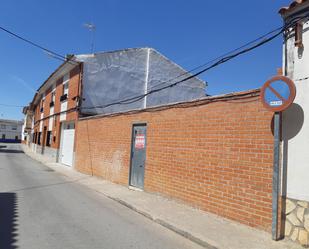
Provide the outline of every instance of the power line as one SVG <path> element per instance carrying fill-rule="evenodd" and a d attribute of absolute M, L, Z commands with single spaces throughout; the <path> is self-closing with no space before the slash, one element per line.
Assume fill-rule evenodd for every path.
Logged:
<path fill-rule="evenodd" d="M 196 77 L 201 74 L 209 70 L 222 64 L 227 62 L 232 59 L 259 47 L 269 42 L 277 37 L 281 34 L 282 34 L 284 30 L 282 27 L 279 32 L 276 33 L 270 37 L 265 39 L 257 44 L 233 54 L 225 57 L 223 57 L 211 65 L 181 80 L 180 80 L 168 85 L 157 89 L 151 90 L 145 94 L 140 95 L 135 97 L 129 98 L 116 102 L 108 104 L 103 106 L 85 107 L 82 109 L 108 108 L 107 107 L 120 104 L 130 104 L 138 101 L 149 95 L 175 86 L 183 82 Z"/>
<path fill-rule="evenodd" d="M 301 81 L 308 80 L 309 78 L 309 77 L 305 77 L 303 78 L 296 79 L 293 81 Z"/>
<path fill-rule="evenodd" d="M 1 26 L 0 25 L 0 30 L 1 30 L 9 34 L 14 37 L 19 39 L 37 48 L 42 50 L 48 54 L 53 56 L 51 57 L 62 61 L 72 61 L 76 63 L 78 63 L 74 61 L 70 59 L 69 59 L 62 55 L 49 49 L 38 44 L 26 38 L 22 37 L 22 36 L 11 31 Z"/>
<path fill-rule="evenodd" d="M 202 70 L 187 77 L 183 79 L 163 87 L 157 89 L 151 90 L 144 94 L 129 98 L 128 98 L 102 106 L 84 107 L 81 109 L 93 109 L 100 108 L 100 109 L 109 107 L 114 105 L 129 104 L 136 102 L 151 94 L 164 90 L 168 88 L 173 87 L 181 83 L 198 76 L 203 73 L 209 70 L 229 61 L 230 60 L 255 49 L 273 40 L 296 23 L 296 22 L 309 17 L 306 15 L 301 17 L 295 18 L 288 23 L 283 26 L 283 27 L 273 30 L 249 43 L 250 44 L 254 43 L 261 39 L 265 39 L 260 42 L 248 48 L 242 50 L 238 52 L 239 48 L 232 51 L 236 51 L 236 53 L 227 56 L 219 57 L 213 61 L 217 61 L 216 62 Z M 265 38 L 271 34 L 277 31 L 277 33 L 267 38 Z M 247 45 L 243 45 L 241 48 L 247 47 Z M 180 76 L 175 77 L 179 78 Z M 170 80 L 166 82 L 170 82 Z M 198 67 L 204 67 L 203 66 Z"/>
<path fill-rule="evenodd" d="M 0 106 L 11 107 L 22 108 L 25 106 L 16 105 L 4 104 L 0 103 Z"/>
<path fill-rule="evenodd" d="M 158 86 L 163 85 L 174 80 L 183 76 L 191 73 L 214 62 L 226 56 L 250 45 L 268 36 L 269 35 L 282 29 L 282 27 L 279 27 L 249 42 L 237 48 L 223 54 L 207 62 L 181 74 L 172 79 L 170 79 L 166 81 L 162 81 L 158 84 L 151 87 L 150 89 L 153 89 Z"/>
<path fill-rule="evenodd" d="M 183 76 L 188 75 L 195 71 L 212 63 L 230 54 L 248 46 L 270 35 L 271 34 L 276 32 L 282 29 L 282 27 L 279 27 L 275 29 L 263 35 L 262 35 L 255 39 L 237 48 L 223 54 L 203 64 L 196 67 L 177 76 L 171 79 L 164 81 L 159 81 L 161 82 L 151 87 L 150 90 L 151 90 L 157 87 L 165 84 L 170 82 Z M 194 88 L 191 86 L 187 85 L 185 86 L 189 87 Z M 127 104 L 132 103 L 130 102 L 128 103 L 124 103 Z M 85 107 L 85 109 L 90 109 L 86 107 Z M 201 87 L 197 87 L 195 88 L 199 88 Z M 143 98 L 142 96 L 141 100 Z M 141 98 L 137 99 L 140 100 L 140 99 Z M 126 97 L 129 98 L 131 97 Z"/>
<path fill-rule="evenodd" d="M 165 81 L 161 82 L 158 84 L 150 88 L 152 89 L 160 85 L 162 85 L 180 77 L 191 73 L 214 62 L 226 56 L 250 45 L 266 37 L 271 34 L 276 32 L 282 29 L 282 27 L 279 27 L 249 42 L 237 48 L 223 54 L 207 62 L 192 69 L 172 79 Z"/>
<path fill-rule="evenodd" d="M 210 66 L 198 72 L 193 74 L 186 78 L 168 85 L 157 89 L 151 90 L 145 94 L 137 96 L 130 98 L 124 99 L 120 101 L 114 102 L 103 106 L 85 107 L 82 109 L 108 108 L 107 107 L 120 104 L 128 104 L 133 103 L 142 99 L 146 96 L 163 90 L 172 87 L 176 86 L 178 84 L 188 80 L 197 76 L 213 68 L 230 60 L 242 54 L 250 51 L 265 44 L 266 43 L 274 39 L 278 36 L 283 32 L 283 29 L 279 29 L 281 30 L 274 35 L 251 47 L 226 57 L 223 57 Z"/>

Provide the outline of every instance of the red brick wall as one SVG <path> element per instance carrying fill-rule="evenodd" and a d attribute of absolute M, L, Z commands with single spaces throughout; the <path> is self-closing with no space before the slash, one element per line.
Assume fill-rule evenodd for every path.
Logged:
<path fill-rule="evenodd" d="M 63 93 L 63 77 L 59 77 L 56 81 L 55 99 L 54 108 L 54 114 L 58 114 L 53 116 L 54 120 L 53 122 L 52 135 L 56 137 L 55 141 L 52 140 L 51 148 L 55 148 L 55 149 L 59 148 L 60 144 L 60 135 L 61 125 L 58 112 L 59 113 L 61 109 L 61 105 L 60 98 Z M 71 70 L 70 75 L 69 85 L 68 104 L 67 108 L 68 110 L 72 108 L 76 107 L 76 99 L 79 95 L 80 71 L 81 70 L 80 66 L 76 66 L 75 68 Z M 41 141 L 43 141 L 43 135 L 44 125 L 48 130 L 49 122 L 49 118 L 45 118 L 50 115 L 50 105 L 51 99 L 52 87 L 45 92 L 44 111 L 44 116 L 42 134 Z M 34 132 L 39 132 L 39 122 L 41 118 L 41 114 L 40 109 L 42 100 L 40 100 L 38 105 L 35 108 L 35 119 Z M 67 112 L 66 121 L 72 121 L 78 118 L 78 111 Z"/>
<path fill-rule="evenodd" d="M 273 137 L 271 130 L 272 114 L 263 108 L 258 98 L 258 92 L 252 92 L 257 96 L 253 97 L 240 95 L 242 103 L 237 103 L 227 96 L 224 101 L 206 102 L 197 102 L 197 107 L 190 104 L 179 105 L 162 110 L 156 109 L 150 111 L 80 120 L 77 127 L 76 161 L 75 168 L 84 173 L 97 175 L 113 182 L 128 185 L 132 127 L 133 123 L 147 123 L 147 145 L 145 175 L 145 190 L 151 192 L 157 192 L 183 201 L 199 208 L 248 225 L 270 231 L 271 225 L 271 202 Z"/>

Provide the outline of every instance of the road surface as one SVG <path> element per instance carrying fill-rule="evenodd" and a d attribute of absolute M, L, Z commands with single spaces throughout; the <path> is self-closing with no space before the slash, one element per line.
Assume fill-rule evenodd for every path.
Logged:
<path fill-rule="evenodd" d="M 104 196 L 77 183 L 68 181 L 65 177 L 55 172 L 24 154 L 19 144 L 0 144 L 0 249 L 11 249 L 15 248 L 28 249 L 114 249 L 138 248 L 143 249 L 181 249 L 192 248 L 201 249 L 201 247 L 173 232 L 153 222 L 116 202 L 109 199 Z"/>

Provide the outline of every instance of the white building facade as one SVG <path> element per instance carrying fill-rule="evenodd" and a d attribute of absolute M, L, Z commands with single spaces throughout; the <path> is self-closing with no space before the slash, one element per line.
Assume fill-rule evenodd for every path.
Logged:
<path fill-rule="evenodd" d="M 283 211 L 286 213 L 285 230 L 285 236 L 289 237 L 305 246 L 309 246 L 309 155 L 308 151 L 309 145 L 309 99 L 307 95 L 309 92 L 309 13 L 309 1 L 305 0 L 293 1 L 288 7 L 280 9 L 280 13 L 286 25 L 293 24 L 284 34 L 283 57 L 283 71 L 284 75 L 292 79 L 296 86 L 296 97 L 294 103 L 289 109 L 283 112 L 282 119 L 282 180 L 282 192 L 283 200 L 287 200 Z"/>
<path fill-rule="evenodd" d="M 19 142 L 21 141 L 22 129 L 22 125 L 23 125 L 22 121 L 0 119 L 0 142 Z"/>

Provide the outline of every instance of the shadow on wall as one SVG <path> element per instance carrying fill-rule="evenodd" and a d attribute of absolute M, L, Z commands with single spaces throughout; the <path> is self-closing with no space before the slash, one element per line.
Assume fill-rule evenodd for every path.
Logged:
<path fill-rule="evenodd" d="M 0 193 L 0 248 L 7 249 L 14 249 L 18 248 L 18 246 L 14 244 L 18 241 L 16 237 L 18 236 L 17 229 L 17 220 L 18 216 L 17 211 L 17 202 L 16 193 Z"/>
<path fill-rule="evenodd" d="M 282 144 L 283 148 L 282 149 L 282 204 L 281 202 L 282 207 L 281 211 L 282 211 L 281 215 L 282 219 L 281 228 L 281 235 L 284 236 L 285 232 L 285 216 L 286 208 L 287 186 L 287 180 L 288 158 L 288 154 L 289 140 L 293 139 L 301 130 L 303 126 L 304 122 L 304 112 L 301 106 L 295 103 L 293 103 L 288 109 L 283 112 L 282 117 Z"/>

